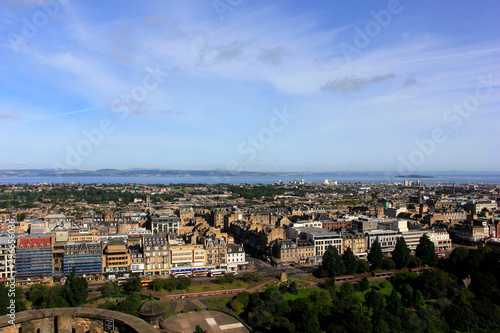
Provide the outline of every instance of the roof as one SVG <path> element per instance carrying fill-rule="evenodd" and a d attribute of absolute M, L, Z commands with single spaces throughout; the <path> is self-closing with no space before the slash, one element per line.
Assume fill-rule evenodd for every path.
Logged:
<path fill-rule="evenodd" d="M 143 303 L 137 311 L 137 313 L 141 316 L 153 317 L 154 316 L 162 316 L 166 311 L 166 307 L 159 302 L 154 300 L 147 300 L 143 302 Z"/>

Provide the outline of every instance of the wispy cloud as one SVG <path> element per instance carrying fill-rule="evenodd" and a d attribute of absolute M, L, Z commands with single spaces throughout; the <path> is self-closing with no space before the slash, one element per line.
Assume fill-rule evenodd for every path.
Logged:
<path fill-rule="evenodd" d="M 18 118 L 21 118 L 21 115 L 18 111 L 14 112 L 11 110 L 7 110 L 9 111 L 0 111 L 0 119 Z"/>
<path fill-rule="evenodd" d="M 328 82 L 320 88 L 323 92 L 340 90 L 346 92 L 359 91 L 369 85 L 380 83 L 387 80 L 394 78 L 395 76 L 392 72 L 391 74 L 381 75 L 374 76 L 370 78 L 360 78 L 352 76 L 343 78 L 343 79 L 331 81 Z"/>

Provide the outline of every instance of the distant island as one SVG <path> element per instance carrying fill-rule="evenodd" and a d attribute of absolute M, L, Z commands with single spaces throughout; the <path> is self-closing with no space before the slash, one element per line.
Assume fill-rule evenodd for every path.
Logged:
<path fill-rule="evenodd" d="M 436 178 L 436 177 L 428 175 L 408 174 L 410 175 L 398 175 L 394 177 L 396 178 Z"/>
<path fill-rule="evenodd" d="M 70 170 L 48 169 L 21 169 L 19 170 L 0 170 L 0 177 L 73 177 L 77 176 L 82 177 L 185 177 L 194 176 L 198 177 L 215 176 L 221 177 L 228 176 L 253 176 L 257 177 L 266 176 L 274 176 L 278 177 L 287 176 L 296 176 L 300 175 L 299 173 L 277 172 L 256 172 L 242 171 L 220 170 L 170 170 L 148 169 L 131 169 L 127 170 L 111 169 L 102 169 L 93 171 L 89 170 Z"/>

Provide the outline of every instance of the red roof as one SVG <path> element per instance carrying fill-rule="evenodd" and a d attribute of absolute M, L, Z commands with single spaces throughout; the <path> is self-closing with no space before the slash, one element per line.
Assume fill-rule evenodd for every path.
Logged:
<path fill-rule="evenodd" d="M 44 248 L 53 246 L 52 245 L 52 238 L 50 237 L 38 237 L 34 238 L 28 237 L 26 238 L 20 238 L 19 241 L 19 246 L 23 248 L 34 248 L 38 248 L 42 247 Z"/>

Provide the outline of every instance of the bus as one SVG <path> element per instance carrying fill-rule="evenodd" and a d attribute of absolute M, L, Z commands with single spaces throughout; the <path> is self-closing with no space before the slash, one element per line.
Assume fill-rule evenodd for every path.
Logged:
<path fill-rule="evenodd" d="M 182 277 L 186 277 L 190 278 L 192 277 L 191 272 L 174 272 L 176 273 L 172 273 L 171 275 L 176 278 Z"/>
<path fill-rule="evenodd" d="M 211 270 L 210 271 L 210 276 L 213 277 L 217 276 L 221 276 L 227 273 L 227 270 L 225 269 L 213 269 Z"/>
<path fill-rule="evenodd" d="M 438 257 L 445 257 L 445 251 L 437 251 L 435 252 Z"/>
<path fill-rule="evenodd" d="M 192 274 L 192 276 L 196 278 L 197 277 L 207 277 L 208 275 L 208 271 L 206 270 L 202 270 L 198 271 L 194 271 Z"/>
<path fill-rule="evenodd" d="M 154 280 L 141 280 L 141 286 L 144 287 L 150 287 L 152 285 L 152 281 Z"/>

